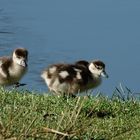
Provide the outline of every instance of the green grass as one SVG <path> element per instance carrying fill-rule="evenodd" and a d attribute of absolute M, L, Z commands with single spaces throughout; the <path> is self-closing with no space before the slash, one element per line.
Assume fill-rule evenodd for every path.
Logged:
<path fill-rule="evenodd" d="M 140 140 L 140 102 L 132 98 L 126 99 L 117 96 L 118 94 L 112 97 L 111 99 L 103 96 L 89 97 L 91 96 L 71 98 L 52 96 L 46 94 L 42 95 L 34 94 L 30 92 L 26 91 L 15 91 L 17 90 L 9 91 L 0 88 L 0 140 L 58 140 L 107 140 L 128 140 Z"/>

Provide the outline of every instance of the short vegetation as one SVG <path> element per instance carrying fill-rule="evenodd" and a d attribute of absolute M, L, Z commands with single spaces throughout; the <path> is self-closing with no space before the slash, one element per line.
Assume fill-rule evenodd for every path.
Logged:
<path fill-rule="evenodd" d="M 0 140 L 122 140 L 126 139 L 133 140 L 140 140 L 140 103 L 138 99 L 137 100 L 130 96 L 125 97 L 121 95 L 120 91 L 117 89 L 113 96 L 111 98 L 100 95 L 94 96 L 78 96 L 74 98 L 72 97 L 60 96 L 56 96 L 48 94 L 39 94 L 27 91 L 23 91 L 11 90 L 0 89 Z"/>

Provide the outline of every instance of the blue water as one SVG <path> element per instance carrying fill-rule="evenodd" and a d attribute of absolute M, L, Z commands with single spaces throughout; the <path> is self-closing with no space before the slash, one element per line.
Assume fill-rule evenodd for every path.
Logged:
<path fill-rule="evenodd" d="M 107 0 L 96 1 L 90 0 L 72 0 L 70 1 L 62 0 L 6 0 L 0 0 L 0 56 L 5 55 L 10 55 L 13 49 L 20 46 L 27 48 L 30 54 L 29 59 L 29 71 L 21 81 L 28 84 L 25 88 L 32 90 L 44 91 L 48 90 L 46 86 L 40 77 L 41 71 L 50 64 L 61 62 L 73 62 L 80 59 L 84 59 L 88 60 L 99 59 L 103 60 L 106 64 L 106 70 L 111 78 L 107 79 L 104 79 L 102 85 L 95 91 L 100 91 L 107 95 L 111 95 L 115 88 L 117 86 L 121 83 L 125 86 L 129 87 L 133 92 L 140 92 L 140 58 L 139 54 L 140 50 L 140 1 L 136 0 L 119 0 L 115 1 Z"/>

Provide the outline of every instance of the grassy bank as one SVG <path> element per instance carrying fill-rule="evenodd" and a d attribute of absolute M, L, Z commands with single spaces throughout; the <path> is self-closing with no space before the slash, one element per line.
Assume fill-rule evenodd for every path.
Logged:
<path fill-rule="evenodd" d="M 15 91 L 7 91 L 0 88 L 0 140 L 23 140 L 21 139 L 30 140 L 34 139 L 37 140 L 51 140 L 56 139 L 61 140 L 65 139 L 78 140 L 111 140 L 109 139 L 118 140 L 124 140 L 130 139 L 134 140 L 140 139 L 140 102 L 133 99 L 125 100 L 125 101 L 120 98 L 116 96 L 111 99 L 102 96 L 94 97 L 85 97 L 67 98 L 54 96 L 33 94 L 26 91 L 19 92 Z"/>

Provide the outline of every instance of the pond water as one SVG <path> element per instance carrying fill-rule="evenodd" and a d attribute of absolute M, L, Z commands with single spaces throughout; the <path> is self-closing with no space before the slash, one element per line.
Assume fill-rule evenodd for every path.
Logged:
<path fill-rule="evenodd" d="M 25 77 L 21 81 L 28 84 L 25 88 L 32 90 L 43 91 L 47 91 L 48 89 L 40 77 L 41 71 L 50 64 L 61 62 L 73 62 L 80 59 L 92 60 L 95 59 L 100 59 L 104 61 L 106 65 L 106 70 L 110 76 L 109 79 L 104 79 L 102 85 L 95 91 L 100 91 L 107 95 L 111 95 L 117 86 L 121 83 L 125 86 L 129 87 L 133 92 L 140 92 L 140 54 L 140 1 L 122 0 L 113 1 L 109 0 L 105 1 L 81 0 L 74 1 L 74 0 L 69 1 L 63 0 L 26 0 L 0 0 L 0 56 L 6 55 L 10 55 L 13 49 L 20 46 L 27 48 L 29 51 L 29 70 Z"/>

